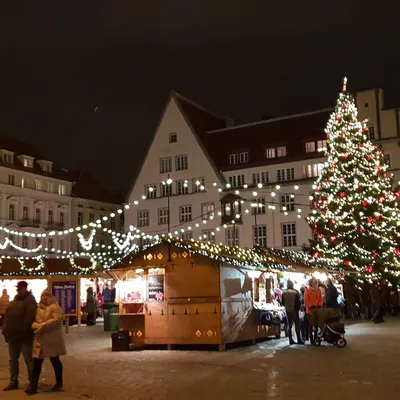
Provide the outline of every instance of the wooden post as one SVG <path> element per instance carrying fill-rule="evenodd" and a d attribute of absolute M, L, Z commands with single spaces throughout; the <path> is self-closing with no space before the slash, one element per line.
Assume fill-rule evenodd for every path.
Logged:
<path fill-rule="evenodd" d="M 81 287 L 81 280 L 78 276 L 77 281 L 77 295 L 76 293 L 77 299 L 77 315 L 78 329 L 81 328 L 81 303 L 80 299 Z"/>

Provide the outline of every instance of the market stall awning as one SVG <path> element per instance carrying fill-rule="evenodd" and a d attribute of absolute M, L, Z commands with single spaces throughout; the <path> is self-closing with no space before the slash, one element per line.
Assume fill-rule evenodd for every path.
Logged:
<path fill-rule="evenodd" d="M 93 273 L 98 270 L 97 264 L 91 259 L 87 257 L 63 258 L 48 258 L 44 257 L 30 258 L 24 258 L 0 258 L 0 276 L 13 276 L 17 277 L 30 276 L 61 275 L 85 275 Z"/>
<path fill-rule="evenodd" d="M 162 255 L 161 249 L 169 246 L 169 252 L 171 256 L 171 262 L 174 258 L 174 249 L 184 249 L 191 254 L 195 254 L 206 257 L 229 264 L 251 269 L 275 271 L 286 271 L 291 270 L 300 272 L 304 272 L 314 270 L 340 272 L 339 268 L 319 263 L 311 256 L 303 252 L 298 252 L 283 250 L 254 248 L 248 249 L 237 247 L 232 247 L 198 241 L 186 241 L 175 238 L 162 238 L 157 242 L 143 249 L 139 249 L 129 254 L 120 261 L 112 266 L 110 271 L 118 269 L 128 268 L 142 259 L 146 262 L 146 256 L 151 257 L 150 261 L 154 264 L 165 264 L 167 260 Z"/>

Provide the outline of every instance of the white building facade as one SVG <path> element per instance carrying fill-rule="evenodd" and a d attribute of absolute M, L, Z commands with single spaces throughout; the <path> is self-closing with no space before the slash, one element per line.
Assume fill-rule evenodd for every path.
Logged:
<path fill-rule="evenodd" d="M 41 254 L 48 256 L 56 255 L 58 250 L 62 252 L 76 251 L 80 250 L 76 233 L 60 235 L 58 233 L 80 225 L 86 224 L 91 220 L 95 221 L 121 207 L 117 203 L 109 199 L 104 195 L 105 191 L 93 178 L 89 179 L 91 186 L 87 186 L 87 173 L 73 173 L 55 168 L 52 161 L 43 159 L 32 146 L 7 138 L 0 138 L 0 224 L 1 228 L 0 237 L 0 243 L 3 248 L 6 237 L 17 246 L 24 249 L 34 249 L 42 244 L 42 250 L 31 254 L 9 245 L 0 250 L 0 255 L 11 256 L 29 256 Z M 109 221 L 108 224 L 117 231 L 122 229 L 120 218 L 116 218 L 113 222 Z M 38 234 L 46 234 L 50 232 L 57 232 L 54 236 L 37 237 Z M 82 198 L 82 193 L 90 193 L 89 198 Z M 7 230 L 22 233 L 12 235 Z M 99 248 L 103 243 L 99 235 Z M 24 235 L 25 232 L 36 235 Z M 43 251 L 46 247 L 50 251 Z"/>
<path fill-rule="evenodd" d="M 305 220 L 310 211 L 310 202 L 309 198 L 313 183 L 325 161 L 326 137 L 324 129 L 333 109 L 328 109 L 236 126 L 232 126 L 232 120 L 219 118 L 209 111 L 173 92 L 170 97 L 140 171 L 127 199 L 129 203 L 138 203 L 125 211 L 125 225 L 138 227 L 141 231 L 153 235 L 171 232 L 185 239 L 191 238 L 244 247 L 251 247 L 255 244 L 265 247 L 285 248 L 297 250 L 311 238 L 311 230 Z M 383 91 L 379 89 L 357 92 L 355 97 L 361 119 L 368 118 L 368 134 L 383 150 L 391 163 L 391 169 L 400 180 L 400 126 L 398 109 L 384 109 L 383 104 Z"/>

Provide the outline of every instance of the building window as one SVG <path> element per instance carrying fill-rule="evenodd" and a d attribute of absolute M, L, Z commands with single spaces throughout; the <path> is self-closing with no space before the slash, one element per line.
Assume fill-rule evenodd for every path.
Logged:
<path fill-rule="evenodd" d="M 202 214 L 202 218 L 205 219 L 210 219 L 214 218 L 215 214 L 215 207 L 214 203 L 203 203 L 201 206 Z"/>
<path fill-rule="evenodd" d="M 316 151 L 315 141 L 305 142 L 305 147 L 306 153 L 312 153 Z"/>
<path fill-rule="evenodd" d="M 283 247 L 293 247 L 297 246 L 296 233 L 296 224 L 294 223 L 285 223 L 283 224 L 282 225 L 282 239 Z"/>
<path fill-rule="evenodd" d="M 177 195 L 181 195 L 188 194 L 188 185 L 187 180 L 180 180 L 176 181 L 176 193 Z"/>
<path fill-rule="evenodd" d="M 60 213 L 59 217 L 60 216 L 59 220 L 60 224 L 64 225 L 65 221 L 65 214 L 64 212 L 60 212 Z"/>
<path fill-rule="evenodd" d="M 229 158 L 230 160 L 230 164 L 238 164 L 239 160 L 239 156 L 236 152 L 236 154 L 230 154 Z"/>
<path fill-rule="evenodd" d="M 266 149 L 266 157 L 267 159 L 271 159 L 276 157 L 276 149 L 274 148 L 270 148 Z"/>
<path fill-rule="evenodd" d="M 200 178 L 197 178 L 193 179 L 192 184 L 192 192 L 195 193 L 201 192 L 204 191 L 205 187 L 205 181 L 204 177 Z"/>
<path fill-rule="evenodd" d="M 84 224 L 84 217 L 83 212 L 78 212 L 78 215 L 77 224 L 80 226 Z"/>
<path fill-rule="evenodd" d="M 285 157 L 287 154 L 287 150 L 286 146 L 279 146 L 281 147 L 277 147 L 277 157 Z"/>
<path fill-rule="evenodd" d="M 294 211 L 295 208 L 294 195 L 283 195 L 280 197 L 281 203 L 281 211 L 287 211 L 289 212 Z"/>
<path fill-rule="evenodd" d="M 293 180 L 295 179 L 294 170 L 294 168 L 289 168 L 285 169 L 281 169 L 277 170 L 277 181 L 280 182 L 286 181 Z"/>
<path fill-rule="evenodd" d="M 35 213 L 35 221 L 36 223 L 40 223 L 41 221 L 41 210 L 40 208 L 36 208 Z"/>
<path fill-rule="evenodd" d="M 327 151 L 327 140 L 318 140 L 317 143 L 317 151 L 319 152 L 323 152 Z"/>
<path fill-rule="evenodd" d="M 90 213 L 89 216 L 89 223 L 94 223 L 95 221 L 95 215 L 92 213 Z"/>
<path fill-rule="evenodd" d="M 24 167 L 31 168 L 33 168 L 33 160 L 31 159 L 25 158 L 24 157 L 23 162 Z"/>
<path fill-rule="evenodd" d="M 42 181 L 40 180 L 35 179 L 35 190 L 39 190 L 38 191 L 42 190 Z"/>
<path fill-rule="evenodd" d="M 14 185 L 15 183 L 15 176 L 11 174 L 9 175 L 8 176 L 8 184 L 10 185 Z"/>
<path fill-rule="evenodd" d="M 182 155 L 180 156 L 176 156 L 176 165 L 175 167 L 176 171 L 185 170 L 189 169 L 188 168 L 188 156 L 186 155 Z"/>
<path fill-rule="evenodd" d="M 9 207 L 9 220 L 15 220 L 15 206 L 14 204 L 10 204 Z"/>
<path fill-rule="evenodd" d="M 253 199 L 251 204 L 252 208 L 252 213 L 253 215 L 264 214 L 266 213 L 266 203 L 265 198 L 256 198 L 258 199 Z"/>
<path fill-rule="evenodd" d="M 262 248 L 267 248 L 267 226 L 265 225 L 256 225 L 258 226 L 253 226 L 253 229 L 254 243 L 258 246 Z"/>
<path fill-rule="evenodd" d="M 245 185 L 245 179 L 244 175 L 236 175 L 234 176 L 230 176 L 229 179 L 229 184 L 233 187 L 240 187 Z"/>
<path fill-rule="evenodd" d="M 391 155 L 389 154 L 384 154 L 384 163 L 388 165 L 389 167 L 390 169 L 391 167 Z"/>
<path fill-rule="evenodd" d="M 61 195 L 66 195 L 66 186 L 65 184 L 61 184 L 59 185 L 58 186 L 58 194 Z"/>
<path fill-rule="evenodd" d="M 145 194 L 147 199 L 152 199 L 156 198 L 156 186 L 154 185 L 146 185 L 145 188 Z"/>
<path fill-rule="evenodd" d="M 28 237 L 24 235 L 23 237 L 22 235 L 22 248 L 26 248 L 24 249 L 28 248 Z"/>
<path fill-rule="evenodd" d="M 138 226 L 140 227 L 149 226 L 149 211 L 147 210 L 141 210 L 139 211 L 138 212 Z"/>
<path fill-rule="evenodd" d="M 369 128 L 368 126 L 368 139 L 373 140 L 375 140 L 375 130 L 374 126 L 370 126 Z"/>
<path fill-rule="evenodd" d="M 54 251 L 53 240 L 54 239 L 50 238 L 48 240 L 48 248 L 49 252 L 53 252 Z"/>
<path fill-rule="evenodd" d="M 3 157 L 3 161 L 6 163 L 13 164 L 13 155 L 8 153 L 4 153 Z"/>
<path fill-rule="evenodd" d="M 39 247 L 41 244 L 41 239 L 37 237 L 35 239 L 35 247 Z"/>
<path fill-rule="evenodd" d="M 232 228 L 227 228 L 226 232 L 227 244 L 227 245 L 232 247 L 235 246 L 239 246 L 239 228 L 235 227 L 230 227 Z"/>
<path fill-rule="evenodd" d="M 175 133 L 170 133 L 169 136 L 169 143 L 177 143 L 177 134 Z"/>
<path fill-rule="evenodd" d="M 247 152 L 243 152 L 239 154 L 239 159 L 240 163 L 248 163 L 249 159 L 249 153 Z"/>
<path fill-rule="evenodd" d="M 53 193 L 54 189 L 54 186 L 53 182 L 47 182 L 47 192 L 52 193 Z"/>
<path fill-rule="evenodd" d="M 369 103 L 367 101 L 364 105 L 365 108 L 368 108 L 369 107 Z"/>
<path fill-rule="evenodd" d="M 26 186 L 26 179 L 25 178 L 21 178 L 21 188 L 25 188 Z"/>
<path fill-rule="evenodd" d="M 303 173 L 305 178 L 317 177 L 320 176 L 324 167 L 324 165 L 323 163 L 319 163 L 317 164 L 307 165 L 303 167 Z"/>
<path fill-rule="evenodd" d="M 168 224 L 168 208 L 161 208 L 159 209 L 158 210 L 158 223 L 159 225 L 163 225 Z"/>
<path fill-rule="evenodd" d="M 160 173 L 165 173 L 172 172 L 172 159 L 171 157 L 167 157 L 165 158 L 160 158 Z"/>
<path fill-rule="evenodd" d="M 27 206 L 24 206 L 23 209 L 23 215 L 22 217 L 24 221 L 25 219 L 25 221 L 29 219 L 29 210 Z"/>
<path fill-rule="evenodd" d="M 113 218 L 111 218 L 110 221 L 110 228 L 111 230 L 115 231 L 116 227 L 116 221 L 115 217 Z"/>
<path fill-rule="evenodd" d="M 188 222 L 192 220 L 192 206 L 190 205 L 186 205 L 188 206 L 180 206 L 179 209 L 179 221 L 182 222 Z"/>
<path fill-rule="evenodd" d="M 254 186 L 260 183 L 263 184 L 265 184 L 269 182 L 269 173 L 267 172 L 261 172 L 256 173 L 253 173 L 252 177 L 253 177 L 252 181 Z"/>
<path fill-rule="evenodd" d="M 215 234 L 213 230 L 203 230 L 202 233 L 202 240 L 205 241 L 215 243 Z"/>
<path fill-rule="evenodd" d="M 48 213 L 48 222 L 49 224 L 53 224 L 54 215 L 53 210 L 49 210 Z"/>
<path fill-rule="evenodd" d="M 189 241 L 192 240 L 193 236 L 192 231 L 185 231 L 180 233 L 180 238 L 183 240 Z"/>
<path fill-rule="evenodd" d="M 161 183 L 160 186 L 160 193 L 161 197 L 173 196 L 172 195 L 172 185 L 170 184 L 165 183 Z"/>

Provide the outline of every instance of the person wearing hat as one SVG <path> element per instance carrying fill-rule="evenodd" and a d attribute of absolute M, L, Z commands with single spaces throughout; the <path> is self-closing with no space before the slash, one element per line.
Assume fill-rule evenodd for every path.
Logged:
<path fill-rule="evenodd" d="M 17 285 L 17 294 L 12 302 L 10 302 L 6 310 L 3 323 L 2 332 L 8 345 L 9 349 L 10 377 L 10 383 L 2 390 L 7 391 L 18 389 L 19 383 L 19 357 L 22 352 L 28 371 L 29 381 L 31 381 L 32 361 L 33 335 L 32 323 L 34 322 L 36 314 L 37 306 L 36 300 L 30 291 L 28 291 L 28 285 L 26 281 L 20 281 Z"/>

